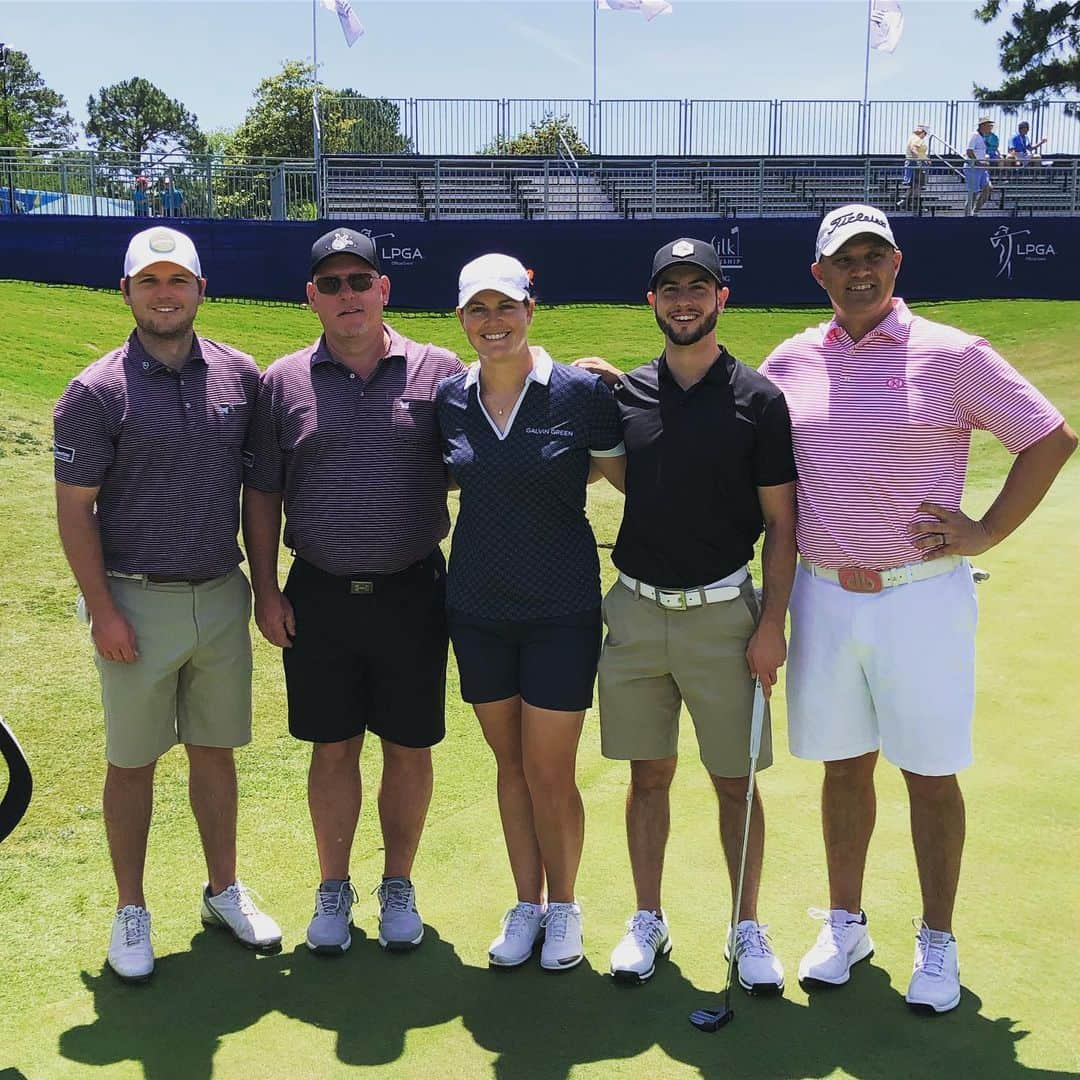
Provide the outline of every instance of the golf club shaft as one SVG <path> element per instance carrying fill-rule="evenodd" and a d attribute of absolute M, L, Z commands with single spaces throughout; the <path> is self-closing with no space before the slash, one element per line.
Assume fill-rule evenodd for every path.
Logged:
<path fill-rule="evenodd" d="M 724 995 L 724 1006 L 728 1008 L 736 959 L 736 938 L 735 929 L 739 921 L 744 884 L 746 862 L 750 831 L 757 762 L 764 719 L 764 692 L 759 678 L 755 683 L 751 728 L 749 766 L 743 833 L 738 874 L 730 926 L 730 944 L 728 950 L 728 969 Z"/>

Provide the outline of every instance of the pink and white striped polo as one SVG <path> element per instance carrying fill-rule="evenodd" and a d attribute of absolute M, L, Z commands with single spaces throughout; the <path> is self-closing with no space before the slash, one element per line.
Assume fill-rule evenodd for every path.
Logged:
<path fill-rule="evenodd" d="M 791 417 L 797 472 L 797 540 L 800 553 L 813 563 L 834 569 L 851 564 L 880 570 L 913 562 L 922 556 L 907 534 L 909 524 L 927 517 L 918 513 L 919 504 L 927 500 L 953 510 L 960 506 L 973 428 L 991 431 L 1012 454 L 1025 449 L 1063 424 L 1062 414 L 983 339 L 915 315 L 898 297 L 883 322 L 856 343 L 834 320 L 806 330 L 778 346 L 759 370 L 783 390 Z"/>

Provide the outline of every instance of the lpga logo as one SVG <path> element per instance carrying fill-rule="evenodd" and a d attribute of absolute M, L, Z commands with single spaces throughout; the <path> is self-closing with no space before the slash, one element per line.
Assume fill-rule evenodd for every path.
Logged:
<path fill-rule="evenodd" d="M 741 239 L 739 225 L 731 226 L 726 235 L 714 235 L 711 240 L 712 245 L 717 253 L 721 267 L 725 270 L 741 270 L 743 267 L 741 255 Z"/>
<path fill-rule="evenodd" d="M 1010 232 L 1008 225 L 1000 225 L 989 238 L 990 245 L 997 251 L 999 262 L 999 269 L 996 277 L 1005 276 L 1008 280 L 1012 279 L 1014 258 L 1026 261 L 1041 262 L 1057 254 L 1053 244 L 1020 240 L 1031 235 L 1031 231 L 1027 229 Z"/>
<path fill-rule="evenodd" d="M 370 228 L 364 228 L 359 231 L 372 240 L 378 251 L 380 262 L 397 267 L 408 267 L 425 258 L 419 247 L 408 246 L 396 241 L 396 234 L 392 232 L 380 234 L 374 234 Z"/>

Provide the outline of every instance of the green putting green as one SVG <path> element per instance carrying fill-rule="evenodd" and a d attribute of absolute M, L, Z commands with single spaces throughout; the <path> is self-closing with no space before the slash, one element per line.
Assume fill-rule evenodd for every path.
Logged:
<path fill-rule="evenodd" d="M 1078 580 L 1074 551 L 1080 528 L 1080 466 L 1071 461 L 1041 508 L 1015 536 L 976 561 L 994 575 L 981 590 L 976 766 L 962 777 L 970 823 L 956 924 L 965 994 L 957 1011 L 931 1020 L 904 1008 L 919 901 L 902 781 L 893 768 L 880 766 L 878 816 L 864 895 L 877 951 L 843 989 L 807 996 L 794 979 L 798 960 L 818 931 L 805 909 L 827 903 L 818 813 L 820 767 L 787 756 L 782 698 L 775 709 L 776 765 L 760 777 L 768 832 L 760 910 L 789 976 L 784 998 L 756 1001 L 734 991 L 735 1022 L 714 1036 L 694 1031 L 687 1014 L 715 1001 L 726 972 L 722 954 L 729 899 L 719 848 L 714 799 L 689 736 L 675 790 L 664 894 L 675 950 L 644 988 L 614 987 L 606 975 L 608 955 L 634 905 L 622 821 L 626 767 L 601 759 L 595 712 L 587 717 L 578 770 L 588 820 L 580 887 L 588 961 L 572 973 L 488 972 L 485 952 L 513 892 L 497 817 L 493 762 L 450 671 L 447 739 L 435 750 L 436 791 L 414 876 L 428 936 L 412 955 L 385 955 L 375 943 L 381 841 L 374 809 L 378 747 L 364 751 L 366 798 L 352 866 L 358 892 L 354 947 L 339 960 L 312 956 L 302 943 L 318 874 L 305 798 L 306 750 L 285 732 L 283 682 L 274 649 L 256 646 L 255 741 L 239 754 L 241 874 L 284 928 L 284 950 L 259 958 L 198 924 L 198 901 L 205 870 L 187 800 L 184 755 L 174 750 L 159 765 L 147 876 L 158 968 L 148 987 L 123 987 L 103 968 L 114 896 L 99 804 L 104 765 L 97 681 L 86 632 L 72 617 L 76 591 L 54 533 L 50 450 L 50 407 L 72 374 L 122 340 L 132 323 L 119 294 L 5 282 L 0 287 L 0 658 L 0 710 L 20 738 L 34 769 L 34 800 L 23 824 L 0 846 L 0 1077 L 288 1078 L 349 1076 L 470 1078 L 665 1077 L 1051 1078 L 1078 1075 L 1080 878 L 1074 858 L 1080 802 L 1073 734 L 1080 688 L 1071 648 Z M 1077 423 L 1080 413 L 1076 358 L 1080 304 L 1021 301 L 922 305 L 918 311 L 984 334 Z M 601 353 L 627 368 L 656 352 L 660 335 L 643 306 L 539 309 L 531 337 L 559 359 Z M 199 316 L 199 332 L 251 351 L 262 364 L 315 338 L 317 321 L 304 309 L 209 302 Z M 755 366 L 782 337 L 826 316 L 824 312 L 732 310 L 721 318 L 720 335 L 734 353 Z M 1009 461 L 1002 450 L 980 435 L 974 444 L 966 508 L 977 514 L 992 500 Z M 387 314 L 408 336 L 465 347 L 452 315 L 394 314 Z M 589 509 L 601 545 L 614 541 L 621 497 L 594 484 Z"/>

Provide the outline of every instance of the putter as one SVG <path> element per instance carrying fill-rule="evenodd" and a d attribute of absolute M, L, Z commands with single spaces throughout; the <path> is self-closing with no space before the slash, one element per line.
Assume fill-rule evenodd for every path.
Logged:
<path fill-rule="evenodd" d="M 749 758 L 750 764 L 746 798 L 746 809 L 738 878 L 731 923 L 732 928 L 737 924 L 742 898 L 755 780 L 756 765 L 759 754 L 764 722 L 765 699 L 760 677 L 755 684 L 751 724 Z M 736 960 L 734 941 L 728 951 L 728 969 L 721 1009 L 698 1009 L 689 1016 L 692 1025 L 699 1030 L 706 1032 L 714 1032 L 727 1025 L 734 1018 L 734 1011 L 729 1004 Z"/>
<path fill-rule="evenodd" d="M 7 789 L 0 803 L 0 843 L 4 840 L 14 829 L 24 815 L 31 799 L 32 787 L 32 777 L 28 763 L 14 735 L 4 721 L 0 717 L 0 752 L 7 763 L 9 774 Z"/>

